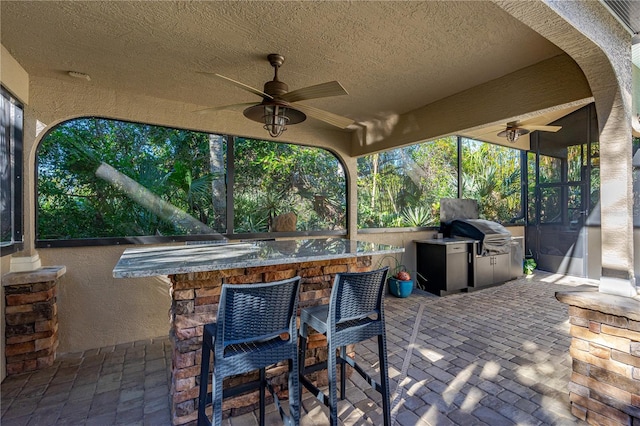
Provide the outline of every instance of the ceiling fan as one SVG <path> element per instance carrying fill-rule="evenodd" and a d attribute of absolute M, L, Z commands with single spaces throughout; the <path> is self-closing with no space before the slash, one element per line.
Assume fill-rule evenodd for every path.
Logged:
<path fill-rule="evenodd" d="M 513 122 L 509 122 L 506 126 L 505 130 L 500 131 L 496 136 L 502 137 L 506 137 L 510 143 L 515 143 L 520 136 L 530 133 L 532 131 L 538 131 L 555 132 L 559 131 L 562 127 L 561 126 L 539 125 L 528 125 L 523 123 Z"/>
<path fill-rule="evenodd" d="M 204 112 L 232 108 L 230 107 L 249 105 L 243 112 L 246 117 L 256 122 L 263 123 L 265 128 L 272 137 L 279 137 L 286 129 L 286 125 L 301 123 L 309 116 L 325 122 L 340 128 L 345 128 L 354 123 L 353 120 L 313 107 L 299 103 L 301 101 L 349 94 L 337 80 L 295 90 L 288 92 L 288 85 L 278 79 L 278 70 L 283 63 L 285 58 L 279 54 L 269 54 L 267 58 L 274 70 L 274 79 L 265 83 L 263 92 L 257 89 L 219 74 L 212 74 L 240 88 L 263 98 L 261 103 L 256 102 L 208 108 L 196 112 Z"/>

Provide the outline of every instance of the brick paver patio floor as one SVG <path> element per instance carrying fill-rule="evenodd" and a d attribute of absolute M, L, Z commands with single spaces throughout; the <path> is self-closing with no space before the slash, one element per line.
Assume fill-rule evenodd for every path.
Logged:
<path fill-rule="evenodd" d="M 392 422 L 401 425 L 582 425 L 570 412 L 567 386 L 571 372 L 571 360 L 568 354 L 570 340 L 567 307 L 554 298 L 555 291 L 568 290 L 585 284 L 585 280 L 536 272 L 535 278 L 521 278 L 496 287 L 439 298 L 419 291 L 404 299 L 387 296 L 386 303 L 388 354 L 390 365 Z M 8 377 L 1 384 L 1 425 L 169 425 L 169 369 L 171 361 L 171 348 L 168 338 L 164 337 L 75 353 L 59 355 L 54 366 L 41 371 Z M 344 425 L 382 424 L 379 395 L 367 387 L 357 374 L 353 374 L 347 389 L 347 399 L 340 402 L 340 416 Z M 303 396 L 302 426 L 326 425 L 328 410 L 306 392 Z M 376 370 L 374 340 L 356 346 L 357 355 L 364 366 Z M 228 425 L 257 425 L 257 413 L 252 412 L 225 420 Z M 271 405 L 267 417 L 267 424 L 281 424 Z"/>

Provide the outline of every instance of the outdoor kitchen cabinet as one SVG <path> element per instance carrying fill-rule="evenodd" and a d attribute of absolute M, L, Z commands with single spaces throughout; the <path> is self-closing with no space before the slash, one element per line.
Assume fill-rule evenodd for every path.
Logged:
<path fill-rule="evenodd" d="M 462 240 L 446 238 L 442 239 L 420 240 L 416 242 L 418 282 L 429 292 L 441 296 L 466 290 L 469 284 L 470 258 L 470 249 L 473 242 Z"/>
<path fill-rule="evenodd" d="M 503 283 L 511 279 L 511 257 L 509 253 L 492 255 L 482 256 L 474 256 L 474 281 L 471 285 L 476 288 L 484 287 L 493 285 Z"/>

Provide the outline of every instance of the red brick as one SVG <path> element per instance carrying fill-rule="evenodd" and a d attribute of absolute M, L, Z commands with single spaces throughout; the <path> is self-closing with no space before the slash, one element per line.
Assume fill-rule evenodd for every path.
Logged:
<path fill-rule="evenodd" d="M 57 334 L 55 334 L 51 336 L 46 338 L 39 339 L 35 341 L 35 350 L 38 351 L 42 350 L 51 349 L 53 346 L 56 339 L 57 341 Z"/>
<path fill-rule="evenodd" d="M 603 425 L 609 425 L 630 424 L 630 416 L 615 408 L 611 407 L 593 399 L 574 394 L 570 394 L 570 400 L 577 403 L 587 409 L 587 416 L 588 420 L 593 413 L 599 416 L 604 416 L 605 419 L 596 424 Z"/>
<path fill-rule="evenodd" d="M 200 364 L 195 365 L 177 370 L 175 370 L 173 375 L 174 379 L 182 379 L 199 376 L 201 372 Z M 200 358 L 198 356 L 198 361 Z"/>
<path fill-rule="evenodd" d="M 8 363 L 6 366 L 6 370 L 7 376 L 18 374 L 25 372 L 24 363 L 25 362 L 17 362 L 15 363 Z"/>
<path fill-rule="evenodd" d="M 572 402 L 571 407 L 571 411 L 574 416 L 584 421 L 586 421 L 587 414 L 587 410 L 585 408 L 578 405 Z"/>
<path fill-rule="evenodd" d="M 202 282 L 200 281 L 178 281 L 173 284 L 172 287 L 174 290 L 178 290 L 195 289 L 202 287 Z"/>
<path fill-rule="evenodd" d="M 631 378 L 631 366 L 626 365 L 609 359 L 605 359 L 599 358 L 589 353 L 584 352 L 575 350 L 570 348 L 570 354 L 572 358 L 580 360 L 614 373 L 618 374 L 626 378 Z"/>
<path fill-rule="evenodd" d="M 346 265 L 334 265 L 330 266 L 325 266 L 322 271 L 326 274 L 334 274 L 348 272 L 348 266 Z"/>
<path fill-rule="evenodd" d="M 298 271 L 298 273 L 301 277 L 305 278 L 306 277 L 310 277 L 315 276 L 322 275 L 322 268 L 320 267 L 314 267 L 310 268 L 305 268 Z"/>
<path fill-rule="evenodd" d="M 53 335 L 53 331 L 47 331 L 43 332 L 24 335 L 13 336 L 6 339 L 6 344 L 13 344 L 22 343 L 30 341 L 35 341 L 35 340 L 49 337 Z"/>
<path fill-rule="evenodd" d="M 37 302 L 45 301 L 49 300 L 53 297 L 54 293 L 53 288 L 43 292 L 25 294 L 13 295 L 5 295 L 6 305 L 9 306 L 31 304 Z"/>
<path fill-rule="evenodd" d="M 601 324 L 597 322 L 591 321 L 589 321 L 588 326 L 589 331 L 590 331 L 594 333 L 600 333 L 601 331 Z"/>
<path fill-rule="evenodd" d="M 198 411 L 197 413 L 197 410 L 192 413 L 188 415 L 177 417 L 179 416 L 172 415 L 172 423 L 173 425 L 178 426 L 190 424 L 196 421 L 197 421 Z"/>
<path fill-rule="evenodd" d="M 625 338 L 602 333 L 598 334 L 590 331 L 582 327 L 575 326 L 571 326 L 570 331 L 571 336 L 573 337 L 582 339 L 608 347 L 619 350 L 623 352 L 629 352 L 630 344 L 631 343 L 630 339 Z"/>
<path fill-rule="evenodd" d="M 29 359 L 31 360 L 26 360 L 24 363 L 24 371 L 34 371 L 37 369 L 38 369 L 37 363 L 37 359 Z"/>
<path fill-rule="evenodd" d="M 604 333 L 620 337 L 627 338 L 631 340 L 636 342 L 640 342 L 640 332 L 633 331 L 626 328 L 620 328 L 607 325 L 603 324 L 601 328 L 603 334 Z"/>
<path fill-rule="evenodd" d="M 194 299 L 194 295 L 195 293 L 193 289 L 189 289 L 185 290 L 177 290 L 173 291 L 172 298 L 175 300 L 187 300 Z"/>
<path fill-rule="evenodd" d="M 35 352 L 35 341 L 28 341 L 30 342 L 18 343 L 19 344 L 6 345 L 5 350 L 5 356 L 9 357 L 11 356 L 29 353 L 31 352 Z"/>
<path fill-rule="evenodd" d="M 53 330 L 57 330 L 58 324 L 57 319 L 53 318 L 55 319 L 51 319 L 40 321 L 36 321 L 35 324 L 35 332 L 41 332 Z"/>
<path fill-rule="evenodd" d="M 187 377 L 189 378 L 175 379 L 174 382 L 174 387 L 175 391 L 180 392 L 186 391 L 191 389 L 195 387 L 196 385 L 195 377 Z"/>
<path fill-rule="evenodd" d="M 189 367 L 195 365 L 195 352 L 190 352 L 182 354 L 174 352 L 174 358 L 173 367 L 176 369 L 181 369 Z"/>
<path fill-rule="evenodd" d="M 186 328 L 190 328 L 199 326 L 210 323 L 215 321 L 216 317 L 216 312 L 207 312 L 203 313 L 197 313 L 182 315 L 176 315 L 174 321 L 174 329 L 176 330 Z"/>
<path fill-rule="evenodd" d="M 589 352 L 593 355 L 599 358 L 606 359 L 610 359 L 611 357 L 611 349 L 604 346 L 599 345 L 595 343 L 591 342 L 589 345 Z"/>
<path fill-rule="evenodd" d="M 204 288 L 196 289 L 195 292 L 195 296 L 197 300 L 197 298 L 206 297 L 219 296 L 221 292 L 221 286 L 217 286 L 217 287 Z"/>
<path fill-rule="evenodd" d="M 206 297 L 197 297 L 195 300 L 195 306 L 210 305 L 217 305 L 219 302 L 220 296 L 210 296 Z"/>
<path fill-rule="evenodd" d="M 27 305 L 7 306 L 5 310 L 5 314 L 10 314 L 21 313 L 32 312 L 33 310 L 33 305 L 31 304 L 25 304 Z"/>
<path fill-rule="evenodd" d="M 52 366 L 55 360 L 55 354 L 52 353 L 51 355 L 45 357 L 41 357 L 37 358 L 37 367 L 35 368 L 39 369 L 48 367 Z"/>
<path fill-rule="evenodd" d="M 289 269 L 280 271 L 272 272 L 264 272 L 264 282 L 270 282 L 283 280 L 295 277 L 297 271 L 294 269 Z"/>
<path fill-rule="evenodd" d="M 193 388 L 185 391 L 179 392 L 172 392 L 173 396 L 173 402 L 174 404 L 179 403 L 186 401 L 190 399 L 198 398 L 199 394 L 199 387 L 195 387 Z"/>
<path fill-rule="evenodd" d="M 630 392 L 620 389 L 617 387 L 574 372 L 571 376 L 571 382 L 578 384 L 601 394 L 606 395 L 624 404 L 630 404 L 632 395 Z"/>
<path fill-rule="evenodd" d="M 616 350 L 612 350 L 611 358 L 619 362 L 640 368 L 640 357 L 634 356 L 627 353 L 621 352 Z"/>
<path fill-rule="evenodd" d="M 241 275 L 229 276 L 224 279 L 224 282 L 230 284 L 239 284 L 262 283 L 262 274 L 256 274 L 252 275 Z"/>

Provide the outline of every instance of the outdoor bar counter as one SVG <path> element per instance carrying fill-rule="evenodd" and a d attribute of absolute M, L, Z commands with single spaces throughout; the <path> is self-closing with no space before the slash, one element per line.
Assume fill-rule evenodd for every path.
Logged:
<path fill-rule="evenodd" d="M 404 248 L 346 239 L 332 238 L 249 242 L 222 244 L 203 244 L 126 249 L 112 272 L 115 278 L 130 278 L 160 276 L 168 276 L 171 283 L 170 337 L 173 347 L 171 374 L 171 408 L 173 425 L 192 424 L 197 418 L 200 365 L 203 325 L 215 321 L 222 283 L 240 284 L 278 281 L 298 275 L 302 277 L 301 283 L 299 308 L 328 303 L 335 274 L 343 272 L 363 272 L 373 269 L 372 256 L 404 252 Z M 258 400 L 257 392 L 225 400 L 223 409 L 234 416 L 254 409 Z M 319 335 L 309 340 L 308 363 L 327 360 L 326 343 L 323 336 Z M 272 367 L 266 373 L 283 398 L 287 394 L 286 365 Z M 232 382 L 253 380 L 257 376 L 241 376 Z M 320 384 L 327 378 L 320 375 L 316 378 Z"/>

